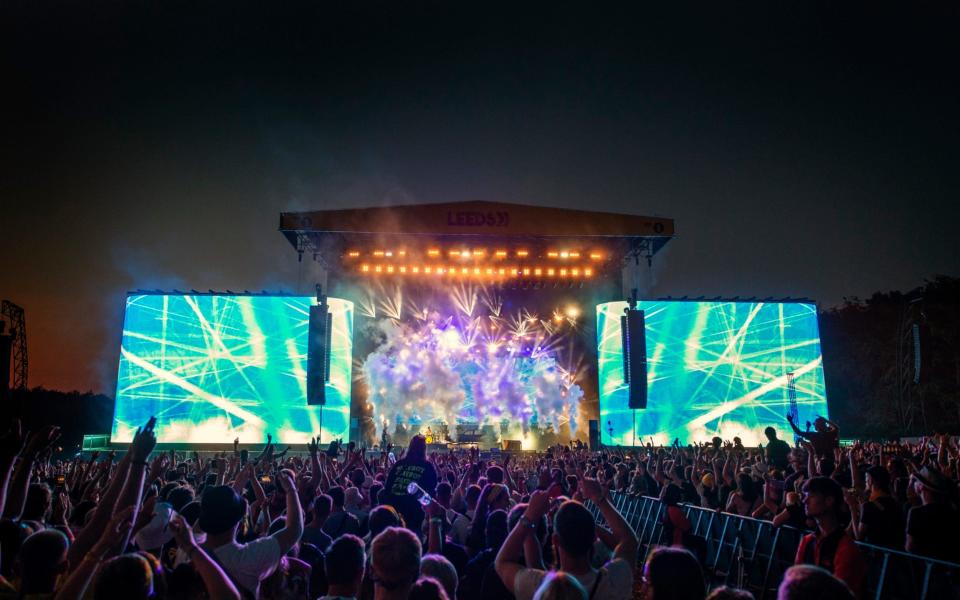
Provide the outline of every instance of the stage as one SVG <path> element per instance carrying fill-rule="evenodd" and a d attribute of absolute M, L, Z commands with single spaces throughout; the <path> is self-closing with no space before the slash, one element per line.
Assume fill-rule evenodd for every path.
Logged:
<path fill-rule="evenodd" d="M 157 415 L 160 444 L 221 445 L 238 438 L 242 444 L 261 444 L 269 432 L 279 444 L 304 444 L 319 433 L 324 444 L 338 439 L 372 447 L 385 441 L 400 446 L 420 432 L 436 443 L 471 444 L 491 449 L 510 439 L 528 451 L 572 441 L 621 446 L 738 435 L 748 444 L 762 439 L 762 428 L 791 412 L 801 421 L 826 411 L 815 306 L 806 302 L 645 299 L 643 293 L 654 256 L 675 234 L 670 219 L 495 203 L 463 203 L 280 214 L 280 228 L 301 260 L 313 260 L 323 271 L 310 295 L 132 292 L 127 301 L 111 442 L 124 443 L 149 416 Z M 624 314 L 646 319 L 634 334 L 639 351 L 631 368 L 627 357 Z"/>

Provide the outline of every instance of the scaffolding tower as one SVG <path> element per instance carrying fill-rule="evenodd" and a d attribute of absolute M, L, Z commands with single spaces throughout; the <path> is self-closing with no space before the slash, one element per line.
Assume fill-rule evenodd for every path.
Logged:
<path fill-rule="evenodd" d="M 28 373 L 28 362 L 25 320 L 23 308 L 5 299 L 0 304 L 0 315 L 7 323 L 12 340 L 12 380 L 9 389 L 18 390 L 27 389 Z"/>

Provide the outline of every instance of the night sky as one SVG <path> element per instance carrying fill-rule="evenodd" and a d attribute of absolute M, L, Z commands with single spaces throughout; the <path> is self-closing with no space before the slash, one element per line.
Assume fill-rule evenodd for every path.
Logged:
<path fill-rule="evenodd" d="M 363 3 L 368 9 L 329 8 L 318 2 L 5 2 L 0 9 L 3 126 L 0 183 L 0 295 L 26 307 L 32 385 L 113 393 L 125 291 L 141 288 L 287 290 L 309 291 L 310 273 L 299 273 L 296 255 L 277 229 L 279 211 L 480 199 L 674 217 L 679 235 L 658 258 L 652 295 L 805 296 L 827 306 L 879 290 L 913 288 L 934 274 L 960 274 L 957 203 L 960 18 L 955 3 L 791 2 L 671 4 L 629 10 L 612 7 L 449 3 L 413 8 L 407 3 Z"/>

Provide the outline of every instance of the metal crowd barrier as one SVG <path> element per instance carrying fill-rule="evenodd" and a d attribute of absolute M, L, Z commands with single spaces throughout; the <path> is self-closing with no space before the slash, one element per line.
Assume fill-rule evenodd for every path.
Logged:
<path fill-rule="evenodd" d="M 786 569 L 793 565 L 800 540 L 806 532 L 788 526 L 774 527 L 770 522 L 685 504 L 680 505 L 691 522 L 696 548 L 691 548 L 699 557 L 712 586 L 728 585 L 750 590 L 759 599 L 776 598 L 778 586 Z M 960 565 L 857 542 L 868 563 L 868 570 L 864 598 L 887 599 L 917 598 L 921 600 L 947 598 L 960 598 Z M 612 493 L 613 504 L 637 533 L 640 543 L 640 556 L 645 558 L 652 548 L 667 543 L 663 538 L 662 516 L 665 508 L 657 498 L 634 496 L 622 493 Z M 596 506 L 590 503 L 589 507 L 597 522 L 603 521 Z"/>

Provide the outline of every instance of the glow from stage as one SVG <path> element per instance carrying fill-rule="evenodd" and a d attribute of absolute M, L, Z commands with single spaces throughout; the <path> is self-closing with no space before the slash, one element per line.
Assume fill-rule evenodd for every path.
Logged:
<path fill-rule="evenodd" d="M 816 307 L 808 303 L 643 301 L 637 306 L 645 313 L 648 371 L 648 408 L 634 411 L 629 409 L 627 387 L 624 383 L 620 321 L 626 302 L 612 302 L 597 306 L 598 362 L 600 393 L 600 430 L 602 443 L 620 445 L 648 442 L 651 436 L 656 443 L 670 444 L 678 436 L 683 443 L 706 440 L 716 435 L 728 440 L 739 435 L 745 444 L 767 443 L 762 430 L 770 425 L 779 431 L 781 439 L 792 439 L 784 415 L 795 409 L 800 426 L 820 415 L 827 416 L 827 411 Z"/>
<path fill-rule="evenodd" d="M 506 419 L 511 436 L 524 436 L 534 422 L 540 427 L 552 426 L 555 433 L 568 426 L 573 434 L 577 428 L 578 407 L 584 392 L 576 381 L 580 374 L 579 363 L 561 365 L 558 349 L 568 335 L 574 334 L 575 316 L 564 316 L 564 328 L 552 322 L 552 315 L 542 318 L 525 311 L 505 316 L 501 299 L 485 287 L 466 284 L 448 289 L 425 301 L 410 302 L 394 290 L 378 290 L 360 309 L 368 316 L 379 316 L 373 334 L 377 339 L 376 348 L 362 362 L 357 371 L 367 387 L 373 417 L 379 432 L 385 425 L 391 433 L 396 422 L 416 427 L 445 422 L 451 436 L 455 438 L 455 425 L 467 423 L 499 425 Z"/>
<path fill-rule="evenodd" d="M 159 443 L 230 443 L 237 437 L 243 443 L 263 443 L 268 432 L 280 443 L 305 443 L 322 429 L 322 442 L 348 437 L 351 390 L 353 303 L 329 297 L 328 301 L 333 327 L 331 334 L 330 380 L 326 385 L 326 406 L 308 406 L 306 399 L 307 343 L 309 308 L 317 299 L 309 297 L 200 295 L 130 295 L 127 300 L 111 440 L 117 442 L 130 442 L 136 429 L 154 415 L 158 417 L 157 432 Z"/>

